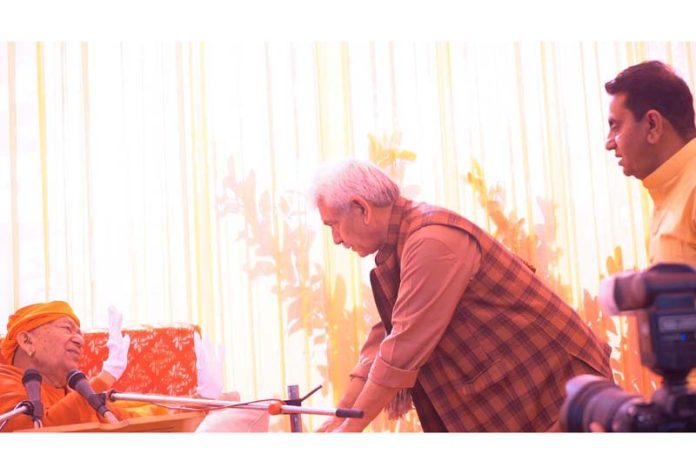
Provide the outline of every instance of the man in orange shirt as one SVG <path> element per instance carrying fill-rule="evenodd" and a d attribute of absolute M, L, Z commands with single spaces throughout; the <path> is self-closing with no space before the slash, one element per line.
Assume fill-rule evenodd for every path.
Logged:
<path fill-rule="evenodd" d="M 650 264 L 663 263 L 682 263 L 696 265 L 696 130 L 693 98 L 688 86 L 670 67 L 658 61 L 648 61 L 627 68 L 605 84 L 605 89 L 612 97 L 609 110 L 609 131 L 606 143 L 606 149 L 614 152 L 625 175 L 638 178 L 649 192 L 654 204 L 650 233 L 649 254 Z"/>
<path fill-rule="evenodd" d="M 28 369 L 35 369 L 42 377 L 40 395 L 44 410 L 43 423 L 46 427 L 103 420 L 79 393 L 69 391 L 66 385 L 66 375 L 78 367 L 84 341 L 80 328 L 80 322 L 70 306 L 62 301 L 34 304 L 19 309 L 8 320 L 6 337 L 2 341 L 2 355 L 10 364 L 0 366 L 0 415 L 9 412 L 19 403 L 28 398 L 22 380 L 24 372 Z M 130 337 L 122 336 L 120 330 L 120 313 L 112 313 L 110 322 L 109 355 L 100 374 L 91 380 L 90 384 L 95 392 L 102 392 L 110 388 L 122 374 L 126 367 Z M 33 428 L 31 417 L 20 415 L 10 420 L 2 428 L 2 432 Z M 110 410 L 120 419 L 129 417 L 128 413 L 110 405 Z"/>
<path fill-rule="evenodd" d="M 612 96 L 609 112 L 609 130 L 606 143 L 606 149 L 614 152 L 625 175 L 634 177 L 640 180 L 651 196 L 654 206 L 651 218 L 648 256 L 650 265 L 661 263 L 683 263 L 696 266 L 696 129 L 693 97 L 686 82 L 675 73 L 672 68 L 658 61 L 646 61 L 623 70 L 612 80 L 605 84 L 606 91 Z M 688 386 L 696 389 L 696 371 L 692 371 L 688 379 Z"/>

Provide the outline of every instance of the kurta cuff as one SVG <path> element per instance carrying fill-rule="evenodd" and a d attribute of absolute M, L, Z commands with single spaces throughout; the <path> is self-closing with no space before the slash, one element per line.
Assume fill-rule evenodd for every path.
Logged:
<path fill-rule="evenodd" d="M 361 378 L 366 380 L 372 366 L 372 360 L 366 359 L 361 359 L 359 363 L 355 365 L 350 373 L 350 377 L 356 377 Z"/>
<path fill-rule="evenodd" d="M 368 377 L 370 380 L 380 385 L 391 388 L 409 388 L 414 386 L 419 372 L 419 369 L 411 370 L 406 370 L 391 366 L 378 355 L 374 361 Z"/>

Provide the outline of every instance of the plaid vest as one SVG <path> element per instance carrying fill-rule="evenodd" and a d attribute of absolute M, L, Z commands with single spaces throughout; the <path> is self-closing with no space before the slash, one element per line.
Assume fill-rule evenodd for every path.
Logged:
<path fill-rule="evenodd" d="M 391 318 L 400 283 L 400 258 L 406 241 L 413 232 L 426 225 L 446 225 L 467 232 L 477 243 L 481 253 L 480 267 L 463 293 L 447 329 L 428 361 L 421 367 L 413 393 L 413 401 L 424 431 L 545 431 L 556 421 L 565 395 L 564 384 L 570 378 L 587 372 L 612 378 L 609 362 L 610 348 L 597 337 L 571 308 L 534 274 L 527 265 L 488 234 L 470 221 L 448 210 L 399 198 L 394 205 L 390 220 L 387 241 L 375 257 L 376 265 L 370 276 L 375 301 L 387 334 L 391 331 Z"/>

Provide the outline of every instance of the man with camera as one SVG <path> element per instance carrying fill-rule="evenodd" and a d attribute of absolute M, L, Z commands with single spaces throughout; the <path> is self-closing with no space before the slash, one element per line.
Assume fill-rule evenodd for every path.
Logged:
<path fill-rule="evenodd" d="M 693 303 L 696 290 L 696 213 L 696 130 L 693 98 L 688 86 L 670 67 L 659 61 L 646 61 L 623 70 L 604 86 L 611 97 L 606 149 L 614 152 L 625 175 L 640 179 L 654 202 L 650 233 L 649 260 L 652 267 L 644 272 L 631 272 L 615 276 L 602 282 L 600 289 L 600 303 L 605 314 L 616 314 L 621 311 L 633 311 L 639 323 L 641 362 L 663 378 L 663 386 L 655 392 L 650 402 L 643 401 L 640 396 L 626 393 L 610 381 L 588 375 L 574 378 L 567 385 L 568 396 L 561 413 L 561 426 L 567 431 L 694 431 L 696 395 L 688 389 L 696 380 L 686 376 L 696 364 L 696 310 Z"/>

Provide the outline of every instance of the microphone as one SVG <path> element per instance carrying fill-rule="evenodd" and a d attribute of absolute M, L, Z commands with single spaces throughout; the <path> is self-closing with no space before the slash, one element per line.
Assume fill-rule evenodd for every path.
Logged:
<path fill-rule="evenodd" d="M 32 417 L 36 428 L 39 428 L 43 426 L 43 406 L 40 395 L 42 377 L 38 371 L 34 369 L 27 369 L 24 373 L 22 380 L 26 392 L 32 409 L 26 413 Z"/>
<path fill-rule="evenodd" d="M 696 294 L 696 267 L 683 264 L 663 264 L 657 264 L 642 272 L 623 272 L 600 282 L 598 299 L 601 310 L 606 314 L 611 315 L 630 310 L 644 309 L 652 305 L 657 295 L 665 293 L 691 293 Z"/>
<path fill-rule="evenodd" d="M 85 375 L 76 368 L 68 373 L 67 378 L 68 386 L 79 393 L 82 397 L 86 399 L 90 406 L 102 416 L 111 424 L 115 424 L 119 422 L 117 418 L 110 412 L 106 406 L 105 398 L 105 394 L 96 394 L 90 385 Z"/>

